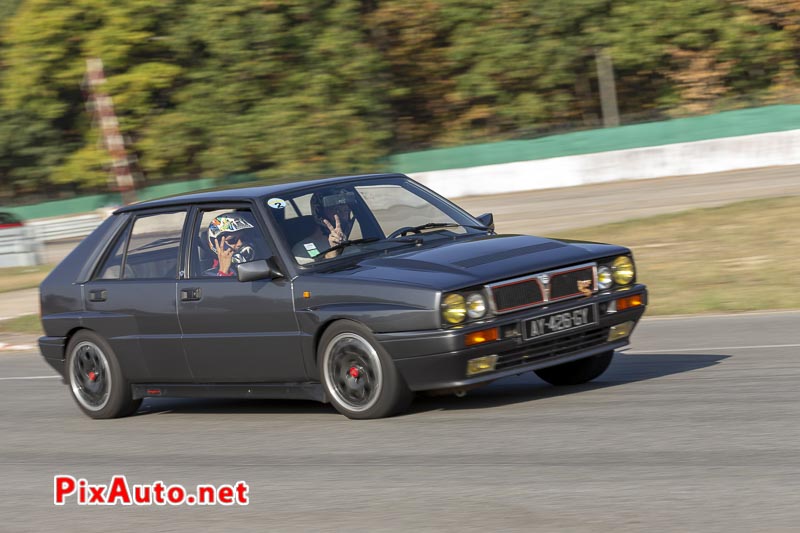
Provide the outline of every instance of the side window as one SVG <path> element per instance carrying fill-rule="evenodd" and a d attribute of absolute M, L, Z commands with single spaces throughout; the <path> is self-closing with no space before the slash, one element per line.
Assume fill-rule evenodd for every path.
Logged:
<path fill-rule="evenodd" d="M 292 207 L 292 209 L 287 209 L 285 218 L 288 219 L 301 216 L 312 215 L 310 204 L 311 193 L 294 198 L 286 207 Z"/>
<path fill-rule="evenodd" d="M 137 217 L 133 226 L 124 263 L 123 279 L 177 279 L 179 256 L 181 234 L 186 216 L 186 212 L 177 212 L 143 216 Z"/>
<path fill-rule="evenodd" d="M 125 248 L 130 232 L 130 224 L 128 224 L 119 235 L 102 267 L 99 271 L 99 274 L 96 279 L 106 280 L 113 279 L 120 279 Z"/>
<path fill-rule="evenodd" d="M 226 208 L 201 211 L 194 232 L 194 241 L 191 249 L 190 268 L 191 277 L 227 278 L 236 276 L 236 264 L 269 258 L 272 255 L 265 238 L 250 209 Z"/>

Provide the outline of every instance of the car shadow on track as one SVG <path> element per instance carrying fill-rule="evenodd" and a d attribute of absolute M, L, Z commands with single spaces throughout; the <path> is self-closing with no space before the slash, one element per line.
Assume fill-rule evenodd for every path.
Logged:
<path fill-rule="evenodd" d="M 693 371 L 716 365 L 731 356 L 715 354 L 638 354 L 631 352 L 616 355 L 609 369 L 597 380 L 583 385 L 554 387 L 541 380 L 532 372 L 499 380 L 489 385 L 470 390 L 466 396 L 459 398 L 451 394 L 432 396 L 418 394 L 407 414 L 424 413 L 428 411 L 478 409 L 528 402 L 611 387 Z M 339 415 L 332 406 L 311 401 L 295 400 L 201 399 L 147 398 L 135 416 L 162 414 L 290 414 Z"/>
<path fill-rule="evenodd" d="M 548 384 L 539 378 L 532 372 L 527 372 L 521 375 L 499 380 L 487 386 L 474 389 L 467 392 L 466 396 L 459 398 L 453 395 L 427 397 L 418 395 L 408 414 L 437 410 L 481 409 L 575 394 L 678 374 L 698 370 L 716 365 L 731 356 L 715 354 L 640 354 L 631 352 L 616 354 L 611 366 L 603 375 L 591 382 L 581 385 L 556 387 Z"/>
<path fill-rule="evenodd" d="M 182 398 L 147 398 L 134 416 L 160 414 L 227 414 L 231 415 L 244 414 L 295 414 L 338 415 L 334 408 L 328 404 L 305 400 L 257 399 L 218 399 Z"/>

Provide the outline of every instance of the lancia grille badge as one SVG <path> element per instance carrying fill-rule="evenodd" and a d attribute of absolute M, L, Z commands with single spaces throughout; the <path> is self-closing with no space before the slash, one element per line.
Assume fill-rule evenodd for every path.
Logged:
<path fill-rule="evenodd" d="M 550 297 L 550 285 L 549 287 L 550 280 L 550 276 L 547 274 L 542 274 L 537 276 L 537 278 L 541 284 L 543 289 L 543 301 L 549 301 Z"/>
<path fill-rule="evenodd" d="M 577 286 L 578 290 L 586 297 L 592 296 L 592 292 L 591 288 L 592 282 L 591 280 L 577 280 Z"/>

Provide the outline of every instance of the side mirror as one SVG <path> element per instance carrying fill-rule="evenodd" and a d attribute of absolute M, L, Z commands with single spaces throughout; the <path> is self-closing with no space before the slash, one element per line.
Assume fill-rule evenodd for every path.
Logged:
<path fill-rule="evenodd" d="M 486 213 L 477 217 L 477 220 L 483 225 L 493 230 L 495 229 L 493 218 L 493 213 Z"/>
<path fill-rule="evenodd" d="M 267 279 L 275 279 L 283 276 L 272 258 L 264 260 L 259 260 L 237 264 L 237 276 L 239 281 L 243 282 Z"/>

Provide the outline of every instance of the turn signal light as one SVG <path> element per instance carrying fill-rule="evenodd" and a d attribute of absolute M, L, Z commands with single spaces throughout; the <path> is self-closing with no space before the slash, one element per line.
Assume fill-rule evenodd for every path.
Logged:
<path fill-rule="evenodd" d="M 467 376 L 475 374 L 494 370 L 495 368 L 498 357 L 497 355 L 489 355 L 491 356 L 486 356 L 469 360 L 467 366 Z"/>
<path fill-rule="evenodd" d="M 499 332 L 498 328 L 492 328 L 490 329 L 482 330 L 470 333 L 465 336 L 465 345 L 469 346 L 499 339 Z"/>
<path fill-rule="evenodd" d="M 617 311 L 621 311 L 642 305 L 642 300 L 641 295 L 634 295 L 621 298 L 616 301 L 616 305 Z"/>

